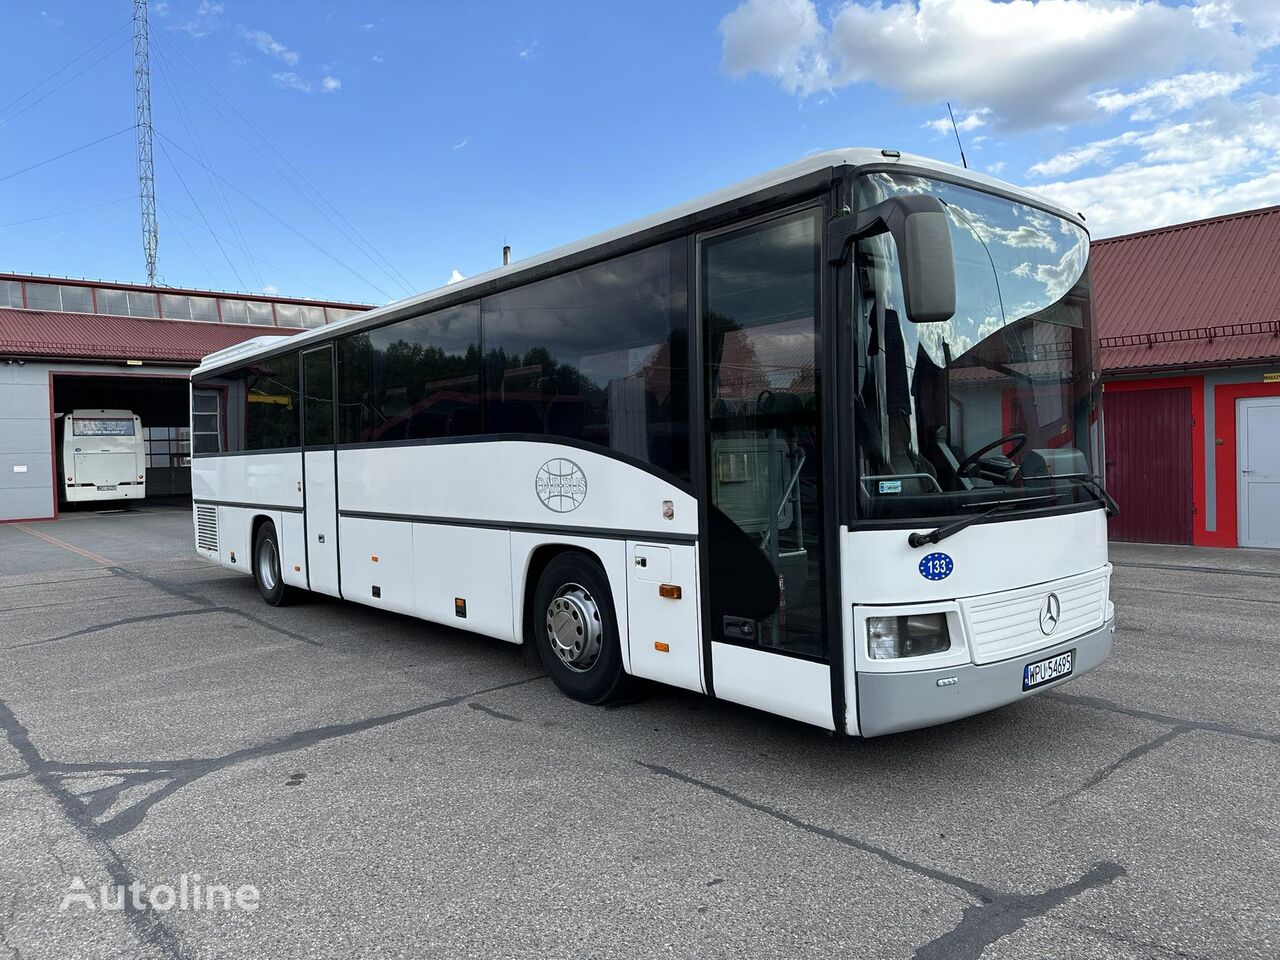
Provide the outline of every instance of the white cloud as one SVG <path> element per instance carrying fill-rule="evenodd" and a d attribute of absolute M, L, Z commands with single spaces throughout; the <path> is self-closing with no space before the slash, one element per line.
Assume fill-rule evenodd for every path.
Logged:
<path fill-rule="evenodd" d="M 369 31 L 374 30 L 375 24 L 371 23 L 364 23 L 359 26 L 362 31 Z"/>
<path fill-rule="evenodd" d="M 1093 101 L 1107 113 L 1115 113 L 1136 108 L 1130 118 L 1140 121 L 1150 120 L 1161 114 L 1182 111 L 1212 98 L 1230 95 L 1257 77 L 1252 73 L 1228 73 L 1201 71 L 1186 73 L 1152 82 L 1134 91 L 1126 93 L 1115 89 L 1100 92 L 1092 96 Z"/>
<path fill-rule="evenodd" d="M 985 125 L 990 114 L 989 107 L 970 112 L 955 122 L 956 127 L 962 132 L 970 132 Z M 938 135 L 951 135 L 953 131 L 951 118 L 949 115 L 925 122 L 924 126 L 932 130 Z M 975 144 L 980 138 L 974 138 Z"/>
<path fill-rule="evenodd" d="M 1191 4 L 1154 0 L 888 0 L 830 5 L 825 24 L 814 0 L 745 0 L 721 21 L 723 68 L 734 77 L 756 72 L 775 78 L 789 93 L 808 94 L 868 81 L 895 91 L 911 102 L 938 103 L 949 98 L 991 110 L 990 124 L 1011 129 L 1075 122 L 1103 112 L 1090 95 L 1100 90 L 1117 91 L 1193 64 L 1214 64 L 1227 75 L 1246 71 L 1259 50 L 1280 39 L 1280 5 L 1271 0 L 1196 0 Z"/>
<path fill-rule="evenodd" d="M 322 92 L 330 93 L 339 91 L 342 86 L 341 80 L 335 77 L 326 74 L 321 81 L 321 88 Z"/>
<path fill-rule="evenodd" d="M 1086 144 L 1072 151 L 1078 155 L 1094 151 L 1117 163 L 1113 167 L 1072 180 L 1037 183 L 1035 189 L 1087 214 L 1093 236 L 1108 236 L 1280 202 L 1280 97 L 1265 95 L 1244 104 L 1229 103 L 1186 122 L 1166 121 L 1113 138 Z M 1052 176 L 1054 171 L 1069 172 L 1080 167 L 1058 157 L 1032 167 Z"/>
<path fill-rule="evenodd" d="M 167 16 L 170 11 L 169 3 L 164 0 L 160 0 L 160 2 L 153 3 L 151 6 L 151 12 L 157 16 L 162 18 Z"/>
<path fill-rule="evenodd" d="M 1006 161 L 1001 160 L 989 164 L 986 169 L 988 173 L 994 176 L 998 176 L 1003 172 L 1007 165 Z"/>
<path fill-rule="evenodd" d="M 459 272 L 455 267 L 451 272 L 450 278 L 446 281 L 446 285 L 449 285 L 460 282 L 467 278 Z"/>
<path fill-rule="evenodd" d="M 308 93 L 312 91 L 313 87 L 311 82 L 301 77 L 295 72 L 290 71 L 282 73 L 272 73 L 272 80 L 276 85 L 286 89 L 292 89 Z"/>
<path fill-rule="evenodd" d="M 824 33 L 814 4 L 809 0 L 746 0 L 721 20 L 719 28 L 722 36 L 722 64 L 730 76 L 739 77 L 755 72 L 774 77 L 791 93 L 810 93 L 824 86 L 827 64 L 821 57 L 820 48 Z"/>
<path fill-rule="evenodd" d="M 278 58 L 291 67 L 296 65 L 299 59 L 299 54 L 273 38 L 268 32 L 260 30 L 245 30 L 244 37 L 260 51 L 264 54 Z"/>
<path fill-rule="evenodd" d="M 530 44 L 520 50 L 518 54 L 519 57 L 527 60 L 533 57 L 537 49 L 539 41 L 535 38 Z"/>
<path fill-rule="evenodd" d="M 280 292 L 278 287 L 273 284 L 267 284 L 262 288 L 261 293 L 267 296 L 277 296 Z"/>
<path fill-rule="evenodd" d="M 453 145 L 451 149 L 456 151 L 464 148 L 470 144 L 472 138 L 468 135 L 458 142 Z"/>
<path fill-rule="evenodd" d="M 371 56 L 371 61 L 375 63 L 381 63 L 385 62 L 384 56 L 380 54 L 375 54 Z"/>
<path fill-rule="evenodd" d="M 170 28 L 184 32 L 195 39 L 202 38 L 217 29 L 219 20 L 224 9 L 223 3 L 208 0 L 201 1 L 193 17 Z"/>

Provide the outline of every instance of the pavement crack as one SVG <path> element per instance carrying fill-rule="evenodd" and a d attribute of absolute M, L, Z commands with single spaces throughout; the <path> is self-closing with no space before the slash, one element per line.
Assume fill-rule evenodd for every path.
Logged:
<path fill-rule="evenodd" d="M 877 857 L 883 861 L 925 878 L 955 888 L 977 901 L 965 906 L 959 923 L 953 930 L 917 949 L 916 960 L 977 960 L 987 946 L 1024 925 L 1028 920 L 1042 915 L 1089 889 L 1109 883 L 1127 872 L 1121 865 L 1105 862 L 1096 863 L 1078 880 L 1036 894 L 1008 894 L 969 879 L 907 859 L 886 849 L 837 831 L 808 822 L 776 808 L 752 800 L 718 785 L 689 776 L 664 766 L 637 761 L 652 772 L 709 792 L 809 833 Z"/>
<path fill-rule="evenodd" d="M 484 713 L 496 718 L 507 721 L 517 723 L 524 723 L 523 719 L 513 715 L 505 713 L 476 702 L 471 702 L 467 704 L 470 709 Z"/>
<path fill-rule="evenodd" d="M 136 880 L 128 864 L 115 849 L 101 827 L 86 812 L 82 803 L 62 781 L 32 743 L 29 733 L 8 704 L 0 699 L 0 730 L 40 787 L 83 838 L 101 862 L 113 883 L 126 888 Z M 164 915 L 145 904 L 141 910 L 128 901 L 123 914 L 126 923 L 138 939 L 171 960 L 183 960 L 187 955 L 174 927 L 166 923 Z"/>
<path fill-rule="evenodd" d="M 58 636 L 17 644 L 13 649 L 29 648 L 75 638 L 127 625 L 221 612 L 235 612 L 232 608 L 221 606 L 208 606 L 193 610 L 183 610 L 137 616 L 89 626 Z"/>
<path fill-rule="evenodd" d="M 926 878 L 958 889 L 984 903 L 992 902 L 997 896 L 996 891 L 977 882 L 904 858 L 888 850 L 843 833 L 802 820 L 776 808 L 755 801 L 720 786 L 687 775 L 664 766 L 637 761 L 642 766 L 654 773 L 710 792 L 739 805 L 766 815 L 801 830 L 875 856 L 886 862 Z"/>
<path fill-rule="evenodd" d="M 914 960 L 977 960 L 988 946 L 1025 925 L 1028 921 L 1042 916 L 1088 890 L 1108 884 L 1127 873 L 1123 866 L 1109 862 L 1098 862 L 1078 880 L 1035 894 L 1001 894 L 990 903 L 966 906 L 963 910 L 961 921 L 954 929 L 917 949 Z"/>
<path fill-rule="evenodd" d="M 1189 727 L 1179 726 L 1138 745 L 1107 766 L 1099 770 L 1078 787 L 1050 801 L 1047 807 L 1061 804 L 1095 787 L 1107 779 L 1122 767 L 1163 746 L 1188 731 Z"/>
<path fill-rule="evenodd" d="M 1124 707 L 1111 701 L 1099 697 L 1055 692 L 1047 692 L 1041 695 L 1046 698 L 1105 711 L 1185 729 L 1217 733 L 1280 745 L 1280 734 L 1267 733 L 1217 721 L 1202 721 L 1133 708 Z"/>
<path fill-rule="evenodd" d="M 321 647 L 325 646 L 322 642 L 279 626 L 246 611 L 236 608 L 217 608 L 229 610 L 240 617 L 278 634 L 299 642 L 312 646 Z"/>
<path fill-rule="evenodd" d="M 143 582 L 173 597 L 184 600 L 193 604 L 207 607 L 216 605 L 211 599 L 181 584 L 171 581 L 158 578 L 118 565 L 106 568 L 112 575 L 123 579 Z"/>

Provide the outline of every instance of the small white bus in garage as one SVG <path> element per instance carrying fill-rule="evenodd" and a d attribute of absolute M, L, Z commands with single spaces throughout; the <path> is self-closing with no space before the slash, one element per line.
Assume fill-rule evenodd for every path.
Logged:
<path fill-rule="evenodd" d="M 819 155 L 678 208 L 460 283 L 290 338 L 264 338 L 206 357 L 192 377 L 194 527 L 199 554 L 252 576 L 270 604 L 307 589 L 535 646 L 564 693 L 592 703 L 618 696 L 632 678 L 652 679 L 850 734 L 876 735 L 942 722 L 1021 700 L 1097 667 L 1113 646 L 1105 516 L 1114 506 L 1096 479 L 1099 392 L 1085 229 L 1077 213 L 983 175 L 888 150 L 845 150 Z"/>
<path fill-rule="evenodd" d="M 73 411 L 56 419 L 59 438 L 60 495 L 63 501 L 69 503 L 124 500 L 140 500 L 145 498 L 146 457 L 140 417 L 127 410 L 94 409 Z"/>

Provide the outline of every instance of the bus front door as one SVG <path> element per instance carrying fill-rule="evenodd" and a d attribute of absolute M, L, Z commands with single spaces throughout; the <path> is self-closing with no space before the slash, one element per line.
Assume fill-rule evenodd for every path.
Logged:
<path fill-rule="evenodd" d="M 820 415 L 822 391 L 819 332 L 821 268 L 820 207 L 809 208 L 699 238 L 699 302 L 706 431 L 704 494 L 707 506 L 702 563 L 709 609 L 708 671 L 715 696 L 833 729 L 833 707 L 824 597 L 828 576 L 824 569 Z"/>
<path fill-rule="evenodd" d="M 310 590 L 341 597 L 339 571 L 336 472 L 333 347 L 325 346 L 302 352 L 304 506 L 307 543 L 307 565 Z"/>

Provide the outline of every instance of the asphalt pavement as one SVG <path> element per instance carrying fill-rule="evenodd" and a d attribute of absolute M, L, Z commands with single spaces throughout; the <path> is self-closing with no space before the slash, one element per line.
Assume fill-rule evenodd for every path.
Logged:
<path fill-rule="evenodd" d="M 566 700 L 516 646 L 327 598 L 278 609 L 262 604 L 251 581 L 195 558 L 187 510 L 146 505 L 122 512 L 78 512 L 49 523 L 0 524 L 0 958 L 581 957 L 1276 958 L 1280 936 L 1280 553 L 1113 545 L 1116 654 L 1097 672 L 1008 708 L 946 726 L 868 741 L 844 738 L 727 703 L 655 686 L 638 701 L 603 710 Z M 163 905 L 185 885 L 216 900 L 214 909 Z M 109 896 L 133 883 L 142 906 L 116 909 Z M 244 892 L 253 909 L 222 909 L 221 890 Z"/>

